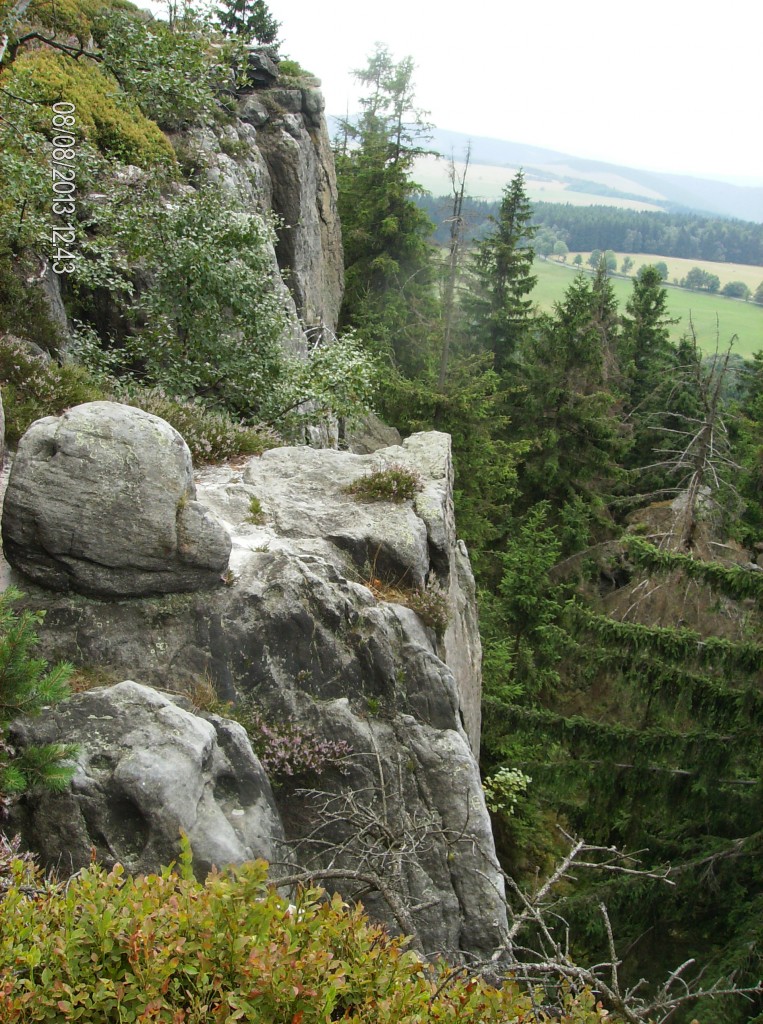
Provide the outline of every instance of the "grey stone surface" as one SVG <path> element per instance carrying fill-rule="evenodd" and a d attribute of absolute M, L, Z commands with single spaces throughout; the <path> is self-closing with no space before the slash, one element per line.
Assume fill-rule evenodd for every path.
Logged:
<path fill-rule="evenodd" d="M 241 120 L 255 127 L 259 127 L 267 121 L 270 115 L 268 110 L 256 93 L 244 93 L 238 97 L 238 115 Z"/>
<path fill-rule="evenodd" d="M 305 120 L 310 127 L 319 128 L 321 127 L 325 106 L 324 96 L 319 89 L 311 88 L 306 88 L 302 90 L 302 111 L 305 116 Z"/>
<path fill-rule="evenodd" d="M 381 448 L 400 445 L 403 441 L 398 429 L 389 426 L 373 413 L 369 413 L 359 421 L 351 424 L 344 431 L 343 440 L 348 450 L 356 454 L 370 454 Z"/>
<path fill-rule="evenodd" d="M 282 111 L 286 111 L 292 113 L 300 113 L 302 110 L 302 91 L 299 89 L 293 89 L 278 87 L 273 87 L 268 90 L 267 95 L 269 103 Z"/>
<path fill-rule="evenodd" d="M 270 86 L 277 81 L 279 75 L 277 65 L 266 52 L 256 47 L 248 47 L 246 58 L 246 76 L 255 85 L 262 87 Z"/>
<path fill-rule="evenodd" d="M 220 575 L 227 565 L 231 542 L 225 528 L 197 501 L 189 449 L 182 438 L 166 421 L 134 408 L 110 402 L 94 402 L 76 407 L 61 416 L 37 420 L 20 440 L 5 496 L 2 527 L 5 556 L 14 567 L 44 587 L 107 597 L 122 597 L 196 589 L 220 584 Z"/>
<path fill-rule="evenodd" d="M 52 866 L 65 857 L 64 872 L 88 865 L 93 846 L 100 862 L 110 867 L 119 860 L 130 872 L 151 872 L 177 858 L 181 830 L 189 836 L 196 870 L 203 876 L 214 865 L 220 867 L 260 857 L 273 860 L 283 856 L 283 829 L 267 777 L 254 753 L 243 729 L 236 723 L 214 716 L 207 721 L 180 706 L 169 695 L 130 681 L 76 695 L 40 717 L 15 723 L 11 739 L 20 750 L 28 744 L 77 743 L 76 772 L 67 794 L 36 794 L 17 805 L 12 823 L 30 838 L 45 863 Z"/>
<path fill-rule="evenodd" d="M 293 304 L 293 325 L 299 318 L 306 327 L 321 325 L 333 332 L 336 328 L 344 286 L 341 230 L 337 210 L 337 190 L 333 157 L 324 117 L 322 96 L 316 89 L 282 89 L 275 87 L 242 93 L 238 100 L 239 119 L 221 129 L 196 128 L 187 133 L 187 143 L 201 158 L 207 178 L 236 193 L 247 206 L 276 213 L 281 221 L 273 257 L 275 266 L 283 275 L 282 288 Z M 304 355 L 307 346 L 297 327 L 288 330 L 283 346 L 293 354 Z M 248 142 L 251 150 L 247 156 L 229 156 L 221 146 L 221 137 L 232 143 Z"/>
<path fill-rule="evenodd" d="M 2 394 L 0 391 L 0 470 L 4 464 L 5 452 L 5 420 L 4 409 L 2 401 Z"/>
<path fill-rule="evenodd" d="M 267 166 L 270 180 L 272 208 L 282 220 L 276 251 L 281 269 L 287 272 L 287 281 L 303 323 L 308 327 L 320 324 L 335 331 L 344 287 L 343 255 L 340 226 L 337 209 L 337 190 L 334 164 L 325 122 L 317 108 L 318 100 L 311 100 L 311 113 L 302 114 L 303 94 L 295 90 L 300 102 L 296 112 L 276 116 L 258 133 L 258 147 Z"/>
<path fill-rule="evenodd" d="M 354 749 L 344 766 L 317 777 L 283 779 L 273 792 L 295 860 L 305 860 L 317 852 L 304 846 L 305 834 L 316 825 L 316 806 L 304 789 L 322 789 L 338 807 L 350 792 L 364 813 L 380 820 L 379 835 L 411 833 L 416 842 L 399 869 L 399 886 L 417 911 L 414 919 L 427 949 L 485 951 L 497 944 L 505 921 L 502 893 L 475 755 L 479 718 L 479 646 L 471 571 L 452 518 L 449 436 L 432 432 L 365 456 L 330 450 L 274 449 L 240 467 L 207 468 L 197 475 L 198 496 L 226 523 L 233 540 L 231 586 L 208 592 L 104 603 L 27 588 L 29 604 L 46 609 L 43 651 L 50 660 L 68 658 L 163 688 L 186 688 L 209 678 L 222 699 L 253 698 L 271 723 L 292 721 L 326 739 L 344 739 Z M 414 501 L 361 503 L 342 490 L 348 482 L 390 462 L 407 464 L 423 476 L 424 488 Z M 435 579 L 449 597 L 450 615 L 446 634 L 440 638 L 411 610 L 371 583 L 377 578 L 404 587 Z M 352 864 L 353 852 L 335 853 L 347 838 L 348 814 L 340 814 L 325 834 L 329 847 L 322 861 L 336 854 Z M 375 916 L 390 922 L 390 915 L 376 898 L 363 896 Z M 250 522 L 251 497 L 259 498 L 265 522 Z M 369 856 L 389 858 L 378 846 Z"/>

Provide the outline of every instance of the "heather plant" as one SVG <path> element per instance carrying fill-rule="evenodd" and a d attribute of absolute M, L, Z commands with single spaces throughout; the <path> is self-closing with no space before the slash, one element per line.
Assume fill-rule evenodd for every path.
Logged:
<path fill-rule="evenodd" d="M 423 481 L 416 471 L 399 463 L 392 463 L 386 466 L 376 469 L 354 481 L 345 488 L 345 492 L 365 501 L 391 501 L 398 502 L 413 499 L 416 493 L 423 489 Z"/>
<path fill-rule="evenodd" d="M 66 408 L 86 402 L 104 399 L 108 396 L 101 384 L 85 368 L 69 364 L 60 364 L 54 359 L 48 360 L 32 353 L 30 349 L 7 338 L 0 339 L 0 383 L 6 420 L 6 442 L 13 447 L 33 421 L 41 417 L 61 414 Z"/>
<path fill-rule="evenodd" d="M 182 435 L 189 447 L 195 464 L 215 463 L 242 456 L 256 455 L 283 442 L 273 429 L 262 425 L 245 425 L 221 409 L 211 409 L 198 400 L 175 398 L 160 388 L 144 388 L 134 383 L 126 385 L 111 378 L 95 360 L 92 368 L 39 357 L 24 346 L 5 338 L 0 340 L 0 381 L 6 418 L 6 440 L 13 447 L 34 420 L 44 416 L 61 414 L 68 408 L 90 401 L 109 400 L 119 401 L 165 419 Z M 91 352 L 80 335 L 80 354 L 89 361 Z"/>
<path fill-rule="evenodd" d="M 288 721 L 277 726 L 267 720 L 254 702 L 245 698 L 238 704 L 227 709 L 225 713 L 244 726 L 254 749 L 269 776 L 276 779 L 289 776 L 308 774 L 320 775 L 330 767 L 341 767 L 342 759 L 351 754 L 352 748 L 344 741 L 326 739 L 309 730 Z"/>
<path fill-rule="evenodd" d="M 424 588 L 415 588 L 404 592 L 402 603 L 416 612 L 425 624 L 433 629 L 439 637 L 443 636 L 447 628 L 449 617 L 449 603 L 447 593 L 437 581 L 432 581 Z"/>
<path fill-rule="evenodd" d="M 239 457 L 259 455 L 264 451 L 282 444 L 281 438 L 272 428 L 258 424 L 251 425 L 242 423 L 222 409 L 211 409 L 198 400 L 171 397 L 160 388 L 146 388 L 134 387 L 122 393 L 124 402 L 165 419 L 182 435 L 190 449 L 195 465 L 216 463 Z"/>

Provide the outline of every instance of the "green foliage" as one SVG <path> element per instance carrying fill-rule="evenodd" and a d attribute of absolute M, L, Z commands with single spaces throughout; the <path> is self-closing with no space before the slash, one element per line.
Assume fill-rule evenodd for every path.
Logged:
<path fill-rule="evenodd" d="M 299 79 L 305 77 L 312 77 L 312 73 L 303 68 L 297 61 L 289 59 L 284 59 L 278 62 L 279 78 Z"/>
<path fill-rule="evenodd" d="M 249 511 L 247 517 L 247 521 L 254 525 L 262 525 L 265 521 L 265 514 L 260 501 L 256 496 L 251 496 L 249 503 Z"/>
<path fill-rule="evenodd" d="M 276 44 L 280 24 L 273 16 L 264 0 L 224 0 L 223 5 L 216 12 L 220 26 L 226 35 L 235 37 L 245 42 L 255 41 L 262 44 Z"/>
<path fill-rule="evenodd" d="M 344 491 L 363 501 L 388 501 L 399 502 L 413 499 L 418 491 L 423 489 L 423 481 L 417 472 L 402 464 L 392 463 L 371 471 L 345 487 Z"/>
<path fill-rule="evenodd" d="M 574 644 L 562 621 L 564 598 L 562 590 L 550 582 L 548 572 L 559 560 L 562 546 L 549 522 L 549 506 L 545 503 L 531 509 L 520 523 L 515 523 L 497 559 L 502 569 L 500 581 L 494 591 L 482 595 L 482 634 L 484 649 L 484 682 L 486 692 L 513 701 L 521 701 L 540 692 L 551 692 L 559 682 L 559 666 Z"/>
<path fill-rule="evenodd" d="M 475 280 L 473 291 L 466 304 L 469 318 L 478 339 L 484 349 L 493 353 L 495 369 L 499 372 L 505 371 L 530 331 L 533 320 L 533 302 L 530 295 L 536 280 L 531 271 L 535 254 L 531 244 L 536 229 L 532 225 L 532 208 L 525 189 L 524 176 L 520 170 L 505 189 L 497 218 L 491 218 L 493 230 L 478 243 L 472 265 Z"/>
<path fill-rule="evenodd" d="M 496 814 L 513 815 L 519 800 L 525 793 L 532 778 L 518 769 L 504 767 L 483 780 L 483 789 L 487 808 Z"/>
<path fill-rule="evenodd" d="M 655 266 L 646 266 L 641 268 L 633 283 L 633 291 L 626 305 L 622 321 L 621 362 L 631 378 L 627 388 L 630 409 L 639 406 L 656 385 L 658 378 L 672 362 L 673 350 L 669 342 L 669 325 L 674 322 L 667 314 L 667 292 L 662 283 L 662 277 Z"/>
<path fill-rule="evenodd" d="M 516 432 L 532 444 L 520 468 L 520 486 L 527 506 L 548 498 L 559 508 L 579 494 L 595 506 L 598 493 L 611 486 L 618 474 L 617 462 L 625 446 L 617 415 L 617 398 L 613 390 L 613 377 L 615 308 L 607 278 L 595 278 L 593 286 L 585 275 L 579 273 L 567 291 L 563 304 L 557 304 L 553 317 L 543 318 L 522 354 L 518 370 L 525 390 L 518 397 L 513 417 Z"/>
<path fill-rule="evenodd" d="M 173 30 L 163 22 L 155 21 L 148 24 L 128 13 L 117 11 L 100 20 L 96 31 L 102 42 L 105 65 L 117 79 L 125 93 L 137 102 L 143 114 L 167 131 L 175 131 L 192 125 L 211 122 L 221 108 L 221 87 L 229 71 L 223 59 L 213 59 L 209 32 L 202 23 L 183 24 L 182 28 Z"/>
<path fill-rule="evenodd" d="M 721 290 L 721 294 L 728 297 L 739 298 L 747 300 L 751 294 L 751 290 L 744 282 L 738 281 L 732 281 L 725 284 Z"/>
<path fill-rule="evenodd" d="M 718 291 L 720 287 L 720 280 L 718 276 L 710 273 L 698 267 L 693 267 L 681 281 L 682 287 L 699 290 L 706 290 L 713 293 Z"/>
<path fill-rule="evenodd" d="M 108 874 L 99 868 L 85 869 L 68 883 L 32 901 L 23 892 L 29 879 L 20 863 L 3 903 L 7 927 L 0 938 L 0 1016 L 10 1024 L 26 1021 L 97 1020 L 106 1024 L 131 1021 L 184 1022 L 191 1024 L 245 1020 L 266 1024 L 319 1024 L 342 1019 L 362 1024 L 482 1024 L 530 1017 L 534 1003 L 509 981 L 499 991 L 476 979 L 448 978 L 444 965 L 430 966 L 405 949 L 405 942 L 369 924 L 360 908 L 351 909 L 336 896 L 328 899 L 320 889 L 300 889 L 291 903 L 265 884 L 266 867 L 261 860 L 226 873 L 212 873 L 202 885 L 191 878 L 191 853 L 186 845 L 177 869 L 164 869 L 161 874 L 130 879 L 119 865 Z M 567 999 L 560 1011 L 566 1024 L 592 1024 L 602 1016 L 586 991 Z"/>
<path fill-rule="evenodd" d="M 434 319 L 432 250 L 428 240 L 432 224 L 414 200 L 420 189 L 409 177 L 415 157 L 423 152 L 420 143 L 427 130 L 413 104 L 412 61 L 409 57 L 395 64 L 387 48 L 378 45 L 366 68 L 354 73 L 369 93 L 360 101 L 363 111 L 357 123 L 343 122 L 341 138 L 335 141 L 339 213 L 342 224 L 345 259 L 345 290 L 340 324 L 355 327 L 372 350 L 393 356 L 408 372 L 421 366 L 422 357 L 412 339 L 422 339 L 422 325 Z M 425 363 L 429 344 L 425 343 L 423 357 Z"/>
<path fill-rule="evenodd" d="M 136 265 L 151 272 L 151 287 L 134 296 L 129 311 L 134 326 L 121 351 L 116 351 L 114 367 L 144 383 L 186 398 L 200 396 L 239 417 L 266 419 L 278 397 L 275 387 L 284 367 L 279 341 L 286 324 L 285 306 L 275 284 L 269 246 L 273 239 L 272 229 L 258 213 L 246 212 L 236 198 L 209 184 L 164 198 L 156 181 L 140 178 L 114 187 L 108 203 L 92 209 L 91 228 L 96 232 L 77 264 L 75 282 L 80 288 L 121 287 L 128 296 L 134 291 L 127 267 Z"/>
<path fill-rule="evenodd" d="M 508 421 L 507 411 L 516 395 L 493 370 L 486 367 L 488 356 L 466 358 L 451 362 L 444 390 L 438 387 L 433 374 L 407 381 L 398 374 L 391 374 L 383 384 L 380 401 L 388 416 L 405 434 L 432 428 L 451 434 L 455 477 L 454 497 L 459 531 L 469 545 L 473 564 L 486 574 L 492 567 L 492 550 L 498 545 L 508 529 L 511 503 L 516 496 L 516 463 L 527 449 L 527 444 L 507 441 Z"/>
<path fill-rule="evenodd" d="M 38 134 L 47 137 L 53 135 L 51 105 L 58 102 L 73 103 L 76 110 L 76 134 L 80 147 L 86 139 L 102 153 L 126 163 L 144 167 L 173 164 L 174 160 L 172 148 L 158 126 L 143 115 L 137 106 L 121 92 L 116 80 L 103 72 L 99 66 L 90 62 L 73 60 L 70 56 L 44 49 L 21 52 L 2 76 L 3 87 L 13 94 L 40 105 L 34 115 L 34 126 Z"/>
<path fill-rule="evenodd" d="M 271 395 L 266 415 L 282 432 L 299 436 L 306 426 L 330 423 L 337 417 L 352 419 L 369 412 L 379 384 L 380 372 L 377 363 L 369 355 L 361 341 L 352 330 L 347 330 L 339 337 L 333 337 L 312 347 L 305 359 L 294 359 L 285 364 L 278 382 Z"/>
<path fill-rule="evenodd" d="M 101 0 L 58 0 L 54 3 L 49 0 L 31 0 L 24 15 L 24 22 L 31 26 L 42 29 L 59 39 L 70 35 L 75 36 L 82 46 L 86 46 L 98 16 L 109 4 Z"/>
<path fill-rule="evenodd" d="M 6 441 L 13 447 L 33 421 L 45 416 L 62 414 L 67 408 L 87 402 L 102 400 L 109 397 L 99 382 L 84 368 L 70 363 L 61 364 L 54 359 L 47 361 L 30 353 L 28 349 L 6 339 L 0 341 L 0 378 L 6 422 Z"/>
<path fill-rule="evenodd" d="M 94 374 L 85 367 L 68 362 L 46 361 L 29 353 L 26 348 L 0 340 L 0 377 L 6 421 L 6 442 L 14 446 L 35 419 L 50 415 L 61 415 L 66 409 L 90 401 L 111 400 L 134 406 L 166 420 L 184 437 L 196 464 L 214 463 L 244 455 L 256 455 L 281 443 L 280 439 L 269 427 L 242 425 L 223 411 L 210 409 L 199 402 L 173 398 L 158 388 L 125 387 L 101 374 Z"/>
<path fill-rule="evenodd" d="M 564 237 L 572 251 L 611 250 L 620 253 L 649 253 L 662 256 L 757 265 L 763 265 L 763 228 L 760 223 L 696 213 L 671 213 L 599 206 L 576 207 L 570 203 L 534 203 L 536 222 L 552 227 Z M 662 261 L 657 267 L 664 268 L 663 281 L 668 277 L 668 268 Z"/>
<path fill-rule="evenodd" d="M 24 596 L 12 586 L 0 594 L 0 816 L 5 811 L 10 797 L 38 787 L 54 790 L 65 788 L 71 778 L 73 770 L 69 762 L 77 750 L 73 746 L 60 744 L 29 747 L 19 756 L 4 741 L 4 733 L 8 724 L 17 717 L 37 714 L 44 707 L 68 695 L 68 680 L 73 668 L 62 662 L 49 671 L 45 660 L 34 656 L 34 649 L 38 642 L 37 630 L 45 614 L 24 609 L 17 613 L 12 606 Z"/>
<path fill-rule="evenodd" d="M 34 265 L 31 260 L 0 256 L 0 337 L 6 334 L 20 336 L 35 343 L 43 349 L 50 352 L 58 350 L 62 342 L 60 327 L 52 320 L 42 287 L 36 284 L 24 284 L 23 279 L 32 272 Z"/>
<path fill-rule="evenodd" d="M 642 538 L 628 535 L 624 541 L 629 560 L 637 567 L 653 575 L 664 575 L 680 570 L 687 578 L 700 581 L 720 593 L 740 601 L 754 599 L 759 602 L 763 601 L 763 574 L 751 568 L 737 565 L 723 565 L 717 562 L 705 561 L 686 554 L 657 548 Z"/>

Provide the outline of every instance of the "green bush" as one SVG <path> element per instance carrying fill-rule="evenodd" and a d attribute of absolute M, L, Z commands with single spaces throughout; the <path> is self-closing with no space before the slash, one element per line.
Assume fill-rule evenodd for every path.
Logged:
<path fill-rule="evenodd" d="M 37 714 L 43 707 L 67 696 L 69 692 L 67 682 L 73 668 L 65 662 L 49 670 L 44 659 L 34 657 L 34 649 L 38 640 L 36 629 L 42 621 L 44 613 L 27 610 L 15 611 L 13 606 L 23 595 L 11 586 L 0 595 L 0 819 L 4 815 L 9 801 L 17 794 L 39 787 L 56 790 L 68 785 L 73 770 L 68 762 L 75 752 L 74 746 L 58 744 L 28 747 L 20 756 L 5 743 L 4 736 L 6 726 L 17 717 Z"/>
<path fill-rule="evenodd" d="M 68 35 L 76 36 L 81 45 L 86 46 L 93 30 L 95 18 L 109 5 L 99 0 L 32 0 L 24 14 L 24 21 L 28 27 L 42 28 L 46 34 L 50 33 L 60 40 Z"/>
<path fill-rule="evenodd" d="M 42 288 L 38 285 L 25 285 L 21 278 L 31 271 L 31 266 L 18 258 L 0 258 L 0 336 L 7 333 L 26 338 L 49 352 L 57 351 L 63 341 L 59 326 L 52 321 Z M 2 203 L 0 199 L 0 214 L 2 214 Z"/>
<path fill-rule="evenodd" d="M 156 124 L 146 118 L 135 103 L 121 91 L 116 81 L 92 63 L 74 60 L 69 56 L 44 49 L 21 52 L 3 75 L 4 88 L 9 92 L 42 105 L 35 114 L 36 130 L 49 137 L 52 132 L 50 105 L 63 101 L 73 103 L 76 109 L 76 143 L 81 146 L 83 137 L 100 151 L 123 162 L 143 167 L 174 164 L 174 153 L 170 144 Z"/>
<path fill-rule="evenodd" d="M 416 472 L 401 464 L 395 463 L 368 473 L 344 488 L 345 492 L 365 501 L 392 501 L 399 502 L 411 499 L 423 488 L 423 482 Z"/>
<path fill-rule="evenodd" d="M 261 860 L 224 873 L 212 873 L 203 885 L 193 880 L 189 846 L 185 843 L 178 870 L 166 869 L 159 875 L 129 878 L 118 864 L 109 874 L 97 867 L 85 870 L 64 885 L 40 893 L 41 885 L 19 861 L 2 905 L 6 924 L 0 935 L 0 1018 L 4 1023 L 77 1021 L 116 1024 L 158 1022 L 169 1024 L 234 1024 L 235 1020 L 270 1024 L 323 1024 L 341 1020 L 362 1024 L 426 1024 L 434 1021 L 471 1024 L 531 1019 L 532 1001 L 510 982 L 499 991 L 475 979 L 444 979 L 441 969 L 421 962 L 401 941 L 369 923 L 360 908 L 349 908 L 337 895 L 330 899 L 319 889 L 300 890 L 291 904 L 266 884 L 266 866 Z M 592 997 L 585 992 L 567 1005 L 564 1020 L 579 1024 L 600 1019 Z M 37 899 L 26 895 L 31 880 Z"/>
<path fill-rule="evenodd" d="M 61 415 L 67 408 L 87 402 L 101 400 L 110 397 L 99 383 L 82 367 L 67 363 L 62 365 L 52 359 L 47 362 L 31 354 L 28 349 L 6 339 L 0 339 L 0 383 L 6 420 L 6 442 L 13 448 L 32 422 L 44 416 Z"/>
<path fill-rule="evenodd" d="M 0 339 L 0 378 L 6 422 L 6 442 L 13 448 L 32 422 L 44 416 L 60 415 L 69 408 L 87 402 L 103 400 L 120 401 L 165 419 L 183 436 L 197 465 L 219 462 L 238 457 L 256 455 L 281 443 L 278 435 L 267 427 L 243 425 L 222 411 L 209 409 L 199 402 L 172 398 L 160 389 L 134 387 L 127 389 L 76 364 L 42 360 L 8 339 Z"/>

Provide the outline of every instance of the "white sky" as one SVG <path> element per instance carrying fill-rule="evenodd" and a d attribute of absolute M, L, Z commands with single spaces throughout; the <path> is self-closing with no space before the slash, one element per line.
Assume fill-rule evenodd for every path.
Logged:
<path fill-rule="evenodd" d="M 414 78 L 417 102 L 439 128 L 548 147 L 579 156 L 646 169 L 734 180 L 741 184 L 763 184 L 763 141 L 759 127 L 763 62 L 763 3 L 759 0 L 733 0 L 728 6 L 701 0 L 532 0 L 440 0 L 434 3 L 414 0 L 269 0 L 270 10 L 281 23 L 282 51 L 321 78 L 328 113 L 340 115 L 357 110 L 358 87 L 350 71 L 364 66 L 377 41 L 387 44 L 396 60 L 411 54 L 417 66 Z"/>

